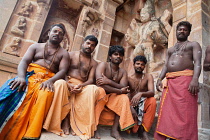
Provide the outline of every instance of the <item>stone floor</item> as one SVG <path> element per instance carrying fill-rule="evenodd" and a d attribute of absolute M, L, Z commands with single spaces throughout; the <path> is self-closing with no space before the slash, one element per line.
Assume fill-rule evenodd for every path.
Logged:
<path fill-rule="evenodd" d="M 68 136 L 64 138 L 65 137 L 61 137 L 49 132 L 43 131 L 41 135 L 41 136 L 40 140 L 79 140 L 81 139 L 77 136 L 68 135 Z M 100 127 L 99 132 L 100 132 L 101 140 L 116 140 L 110 136 L 110 133 L 111 127 Z M 136 134 L 127 134 L 126 132 L 122 132 L 121 134 L 124 139 L 127 140 L 140 140 L 140 138 L 138 138 Z M 150 140 L 154 140 L 152 136 L 150 134 Z M 97 140 L 95 139 L 90 139 L 93 140 Z"/>

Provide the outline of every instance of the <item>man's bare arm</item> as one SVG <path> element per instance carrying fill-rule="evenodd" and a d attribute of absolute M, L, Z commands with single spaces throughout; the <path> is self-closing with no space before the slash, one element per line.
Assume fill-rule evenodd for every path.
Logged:
<path fill-rule="evenodd" d="M 18 74 L 18 78 L 13 81 L 10 82 L 9 85 L 10 83 L 10 88 L 13 90 L 19 86 L 18 91 L 24 90 L 26 87 L 26 83 L 25 79 L 26 73 L 28 66 L 32 61 L 36 51 L 37 44 L 32 44 L 28 49 L 20 62 L 18 66 L 18 70 L 17 68 Z"/>
<path fill-rule="evenodd" d="M 69 67 L 69 56 L 67 51 L 63 51 L 62 54 L 63 52 L 62 58 L 59 65 L 59 71 L 51 78 L 44 82 L 40 85 L 40 89 L 44 89 L 44 91 L 47 87 L 48 90 L 53 92 L 54 90 L 54 85 L 53 85 L 55 81 L 60 79 L 64 79 Z"/>
<path fill-rule="evenodd" d="M 192 94 L 196 94 L 198 92 L 199 88 L 198 78 L 199 78 L 201 71 L 201 63 L 202 51 L 200 46 L 199 43 L 195 42 L 192 42 L 193 53 L 194 69 L 193 78 L 189 86 L 189 89 L 188 89 Z"/>
<path fill-rule="evenodd" d="M 97 65 L 97 61 L 96 63 L 95 61 L 89 73 L 88 80 L 81 84 L 82 87 L 87 86 L 85 85 L 93 84 L 95 80 L 95 73 Z"/>
<path fill-rule="evenodd" d="M 150 73 L 148 76 L 148 91 L 144 92 L 140 92 L 142 93 L 142 97 L 153 97 L 154 95 L 154 80 L 152 75 Z"/>
<path fill-rule="evenodd" d="M 162 70 L 157 81 L 156 85 L 156 89 L 160 92 L 161 92 L 160 87 L 162 88 L 162 82 L 161 82 L 165 77 L 166 73 L 168 72 L 167 65 L 169 57 L 169 51 L 168 49 L 166 56 L 166 60 Z"/>
<path fill-rule="evenodd" d="M 103 77 L 101 76 L 105 73 L 106 67 L 106 63 L 105 62 L 101 62 L 100 65 L 99 63 L 96 69 L 96 80 L 101 77 Z M 102 84 L 104 85 L 100 85 L 103 89 L 104 87 L 104 90 L 108 93 L 113 93 L 122 94 L 123 91 L 119 88 L 120 89 L 110 86 L 111 85 L 106 85 Z"/>

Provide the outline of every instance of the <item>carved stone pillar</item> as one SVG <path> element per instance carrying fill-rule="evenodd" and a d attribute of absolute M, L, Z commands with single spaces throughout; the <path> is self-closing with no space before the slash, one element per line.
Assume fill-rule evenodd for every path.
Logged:
<path fill-rule="evenodd" d="M 110 45 L 111 38 L 112 32 L 114 26 L 116 13 L 116 9 L 119 5 L 123 3 L 123 0 L 106 0 L 108 1 L 103 1 L 103 8 L 101 7 L 100 11 L 103 15 L 103 18 L 104 20 L 102 24 L 100 32 L 102 33 L 100 35 L 98 47 L 95 52 L 95 58 L 100 61 L 105 61 L 107 60 L 107 56 Z"/>
<path fill-rule="evenodd" d="M 98 37 L 99 42 L 97 48 L 95 49 L 94 58 L 100 61 L 106 61 L 111 38 L 112 28 L 113 30 L 115 19 L 115 14 L 117 6 L 124 2 L 121 0 L 114 1 L 110 0 L 105 0 L 107 1 L 99 1 L 101 6 L 96 10 L 90 7 L 84 7 L 81 13 L 74 40 L 74 44 L 73 45 L 72 50 L 79 50 L 82 42 L 85 36 L 89 34 L 92 34 Z"/>

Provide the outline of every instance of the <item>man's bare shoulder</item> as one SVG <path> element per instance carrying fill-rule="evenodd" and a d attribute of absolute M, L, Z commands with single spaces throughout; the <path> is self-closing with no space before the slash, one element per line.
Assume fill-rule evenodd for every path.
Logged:
<path fill-rule="evenodd" d="M 71 59 L 75 57 L 76 54 L 79 54 L 79 51 L 72 51 L 67 53 L 69 54 L 69 55 Z"/>
<path fill-rule="evenodd" d="M 97 66 L 98 64 L 98 63 L 94 58 L 90 58 L 92 59 L 92 66 Z"/>

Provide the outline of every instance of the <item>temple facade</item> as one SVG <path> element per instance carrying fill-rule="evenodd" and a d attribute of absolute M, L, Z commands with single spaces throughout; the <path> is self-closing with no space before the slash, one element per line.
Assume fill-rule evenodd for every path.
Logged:
<path fill-rule="evenodd" d="M 175 36 L 176 26 L 180 21 L 186 20 L 193 24 L 189 40 L 199 42 L 202 48 L 202 63 L 204 58 L 206 48 L 210 43 L 210 0 L 2 0 L 0 4 L 1 11 L 0 16 L 1 21 L 0 32 L 0 77 L 1 75 L 0 86 L 8 79 L 12 78 L 17 75 L 17 67 L 22 57 L 30 45 L 37 42 L 46 42 L 48 38 L 48 32 L 52 24 L 61 23 L 65 25 L 67 31 L 61 45 L 64 48 L 68 51 L 72 51 L 79 50 L 82 42 L 85 36 L 90 34 L 94 35 L 98 38 L 99 42 L 94 52 L 93 56 L 98 62 L 107 61 L 107 56 L 108 50 L 111 45 L 122 45 L 126 51 L 122 66 L 131 74 L 134 72 L 132 66 L 132 59 L 137 55 L 145 55 L 148 61 L 146 71 L 154 75 L 155 83 L 164 63 L 166 50 L 174 45 L 177 41 Z M 198 103 L 199 107 L 198 121 L 200 132 L 204 132 L 198 136 L 203 139 L 210 139 L 206 133 L 210 127 L 210 72 L 206 72 L 202 71 L 199 79 L 200 85 L 199 99 Z M 156 92 L 156 99 L 160 99 L 161 93 Z"/>

